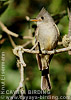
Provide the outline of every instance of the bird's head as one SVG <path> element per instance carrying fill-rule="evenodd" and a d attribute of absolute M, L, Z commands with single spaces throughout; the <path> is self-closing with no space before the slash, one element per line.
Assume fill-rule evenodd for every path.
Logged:
<path fill-rule="evenodd" d="M 46 11 L 44 7 L 43 7 L 35 19 L 30 19 L 30 21 L 38 22 L 37 23 L 37 25 L 44 23 L 47 23 L 52 20 L 52 18 L 48 12 Z"/>

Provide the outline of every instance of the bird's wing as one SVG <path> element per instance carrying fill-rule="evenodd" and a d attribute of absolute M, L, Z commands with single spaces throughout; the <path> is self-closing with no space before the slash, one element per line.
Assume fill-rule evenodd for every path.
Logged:
<path fill-rule="evenodd" d="M 39 70 L 43 70 L 42 69 L 41 56 L 38 54 L 36 54 L 36 57 L 38 65 Z M 36 41 L 34 42 L 39 42 L 38 39 L 38 26 L 35 32 L 35 37 Z M 35 49 L 38 50 L 39 50 L 38 44 Z"/>
<path fill-rule="evenodd" d="M 58 28 L 56 24 L 54 24 L 56 29 L 58 33 L 58 38 L 60 35 L 60 33 Z"/>

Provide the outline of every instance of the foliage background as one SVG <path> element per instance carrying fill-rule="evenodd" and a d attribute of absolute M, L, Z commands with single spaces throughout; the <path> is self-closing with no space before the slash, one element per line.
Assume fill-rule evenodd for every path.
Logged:
<path fill-rule="evenodd" d="M 17 33 L 18 34 L 20 34 L 24 36 L 27 35 L 29 35 L 29 22 L 26 21 L 25 16 L 27 15 L 31 18 L 35 18 L 43 6 L 47 9 L 49 13 L 53 15 L 58 14 L 63 11 L 65 10 L 66 12 L 67 8 L 67 4 L 66 0 L 1 0 L 0 3 L 0 19 L 8 28 L 10 30 Z M 63 53 L 54 55 L 54 56 L 51 62 L 50 67 L 50 73 L 52 88 L 52 95 L 59 96 L 66 95 L 68 85 L 69 85 L 71 78 L 71 56 L 66 52 Z M 5 52 L 5 78 L 6 76 L 5 84 L 6 82 L 5 86 L 6 90 L 15 90 L 18 86 L 20 79 L 20 74 L 16 65 L 16 57 L 13 55 L 12 50 L 13 49 L 8 38 L 4 32 L 3 32 L 0 27 L 0 37 L 1 39 L 2 35 L 6 38 L 6 40 L 3 44 L 0 49 L 0 55 L 3 52 Z M 29 77 L 29 81 L 26 82 L 28 89 L 35 90 L 40 90 L 40 81 L 41 73 L 38 69 L 38 65 L 37 64 L 35 55 L 26 53 L 24 55 L 24 59 L 27 65 L 27 67 L 25 69 L 25 78 L 28 77 Z M 60 38 L 64 37 L 62 36 L 68 33 L 68 23 L 69 23 L 68 19 L 68 15 L 66 15 L 59 21 L 58 26 L 61 35 Z M 23 44 L 28 40 L 23 40 L 16 38 L 13 37 L 14 40 L 16 44 Z M 30 23 L 31 30 L 32 34 L 33 32 L 32 24 L 34 24 L 34 23 Z M 32 46 L 32 44 L 30 44 L 30 45 L 25 48 L 31 48 Z M 1 65 L 1 60 L 0 63 Z M 71 87 L 70 90 L 71 92 Z"/>

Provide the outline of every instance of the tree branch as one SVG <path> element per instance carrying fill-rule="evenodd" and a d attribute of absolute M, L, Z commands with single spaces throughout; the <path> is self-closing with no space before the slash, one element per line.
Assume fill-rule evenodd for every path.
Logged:
<path fill-rule="evenodd" d="M 0 25 L 3 31 L 9 35 L 13 36 L 17 38 L 18 37 L 24 39 L 33 39 L 33 37 L 29 36 L 19 36 L 19 34 L 17 34 L 7 29 L 7 28 L 0 20 Z"/>
<path fill-rule="evenodd" d="M 20 79 L 21 77 L 19 85 L 15 92 L 14 92 L 13 96 L 11 96 L 10 100 L 14 100 L 12 99 L 15 98 L 16 94 L 20 91 L 22 98 L 22 100 L 23 100 L 23 93 L 24 93 L 26 92 L 25 91 L 23 87 L 24 79 L 24 68 L 26 65 L 23 59 L 23 54 L 22 56 L 23 51 L 22 53 L 22 47 L 21 46 L 15 47 L 13 51 L 14 54 L 20 58 L 17 60 L 17 63 L 19 64 L 17 64 L 20 70 Z M 23 91 L 24 91 L 24 92 L 23 92 Z"/>
<path fill-rule="evenodd" d="M 8 36 L 10 41 L 13 48 L 17 47 L 16 46 L 16 45 L 11 36 L 9 34 Z"/>
<path fill-rule="evenodd" d="M 68 0 L 68 14 L 69 20 L 69 24 L 68 37 L 70 37 L 71 35 L 71 0 Z"/>
<path fill-rule="evenodd" d="M 28 41 L 21 46 L 24 47 L 25 47 L 31 43 L 32 43 L 31 39 L 30 41 Z"/>
<path fill-rule="evenodd" d="M 49 51 L 42 51 L 42 54 L 48 54 L 48 55 L 60 53 L 64 52 L 69 51 L 71 50 L 71 47 L 66 47 L 68 48 L 64 48 L 55 50 L 56 49 Z M 23 51 L 28 53 L 39 54 L 39 50 L 32 50 L 32 51 L 29 49 L 24 49 L 23 47 Z"/>
<path fill-rule="evenodd" d="M 0 25 L 3 31 L 12 36 L 17 37 L 18 37 L 18 34 L 15 33 L 10 31 L 11 30 L 8 30 L 6 26 L 0 21 Z"/>

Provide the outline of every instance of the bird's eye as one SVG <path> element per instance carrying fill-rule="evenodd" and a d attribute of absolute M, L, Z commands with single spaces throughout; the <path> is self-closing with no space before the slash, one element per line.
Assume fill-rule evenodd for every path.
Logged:
<path fill-rule="evenodd" d="M 45 17 L 41 17 L 42 21 L 44 18 Z"/>

